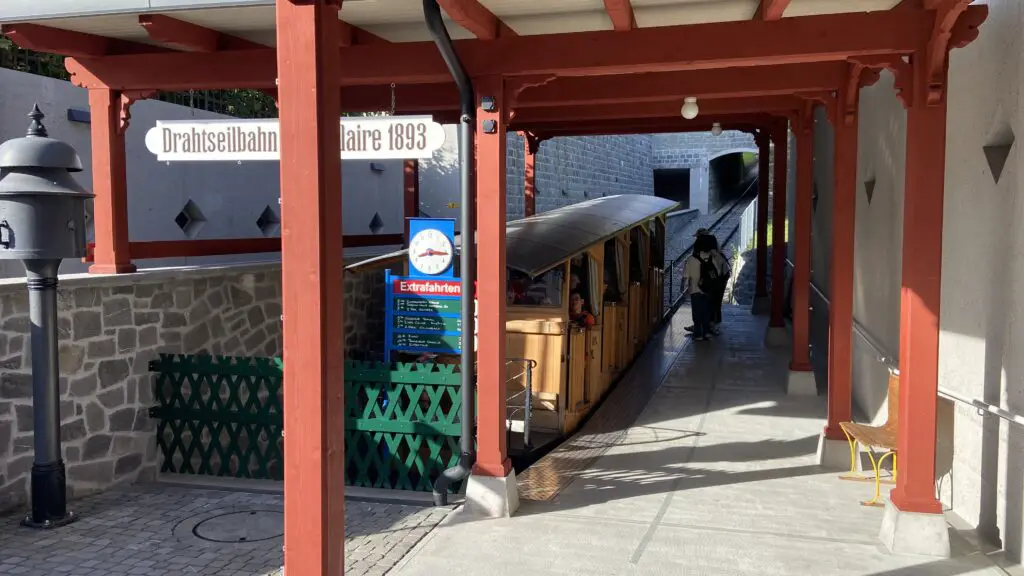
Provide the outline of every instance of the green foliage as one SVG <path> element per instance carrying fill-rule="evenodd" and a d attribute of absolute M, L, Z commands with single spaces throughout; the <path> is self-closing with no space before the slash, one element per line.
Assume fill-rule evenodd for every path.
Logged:
<path fill-rule="evenodd" d="M 229 90 L 195 90 L 187 92 L 160 92 L 156 98 L 162 101 L 201 110 L 209 111 L 241 118 L 277 118 L 277 108 L 274 99 L 265 92 L 255 89 L 233 89 Z M 23 49 L 4 36 L 0 36 L 0 67 L 67 81 L 70 77 L 64 66 L 65 57 L 57 54 L 41 53 Z M 385 112 L 342 114 L 346 116 L 386 116 Z"/>
<path fill-rule="evenodd" d="M 64 57 L 59 55 L 40 53 L 22 49 L 16 45 L 8 38 L 0 35 L 0 68 L 4 68 L 19 71 L 65 80 L 70 78 L 64 67 Z"/>

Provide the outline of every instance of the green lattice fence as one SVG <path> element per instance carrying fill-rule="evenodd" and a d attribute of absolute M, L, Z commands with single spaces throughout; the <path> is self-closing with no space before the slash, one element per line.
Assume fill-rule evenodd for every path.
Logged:
<path fill-rule="evenodd" d="M 149 413 L 158 420 L 157 443 L 163 457 L 162 472 L 279 480 L 283 477 L 283 439 L 282 364 L 280 359 L 174 355 L 164 355 L 150 363 L 150 370 L 156 373 L 155 395 L 159 403 Z M 350 361 L 345 364 L 346 416 L 345 420 L 346 484 L 368 487 L 428 491 L 441 471 L 457 464 L 461 419 L 460 375 L 455 366 L 399 363 L 391 365 Z"/>

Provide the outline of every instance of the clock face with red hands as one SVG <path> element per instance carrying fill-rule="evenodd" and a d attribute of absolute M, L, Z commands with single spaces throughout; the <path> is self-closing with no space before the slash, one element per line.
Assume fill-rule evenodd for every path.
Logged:
<path fill-rule="evenodd" d="M 452 265 L 454 248 L 451 242 L 447 236 L 439 230 L 433 229 L 425 229 L 416 234 L 411 240 L 409 246 L 409 259 L 411 264 L 419 273 L 432 276 L 440 274 L 446 271 Z"/>

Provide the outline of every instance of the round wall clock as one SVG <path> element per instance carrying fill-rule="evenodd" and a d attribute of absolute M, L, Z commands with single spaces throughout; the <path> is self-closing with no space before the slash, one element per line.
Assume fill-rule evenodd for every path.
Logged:
<path fill-rule="evenodd" d="M 411 240 L 409 246 L 409 259 L 414 268 L 422 274 L 431 276 L 440 274 L 447 270 L 453 261 L 453 246 L 448 237 L 438 229 L 425 229 L 417 233 Z"/>

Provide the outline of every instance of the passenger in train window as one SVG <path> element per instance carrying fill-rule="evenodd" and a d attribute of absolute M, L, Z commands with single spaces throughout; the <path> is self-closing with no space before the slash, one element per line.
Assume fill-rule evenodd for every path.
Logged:
<path fill-rule="evenodd" d="M 520 273 L 512 272 L 507 283 L 507 304 L 514 305 L 523 305 L 527 303 L 527 294 L 529 286 L 529 277 Z"/>
<path fill-rule="evenodd" d="M 595 317 L 585 309 L 585 300 L 579 292 L 571 292 L 569 300 L 569 313 L 570 321 L 577 326 L 585 328 L 596 325 Z"/>

